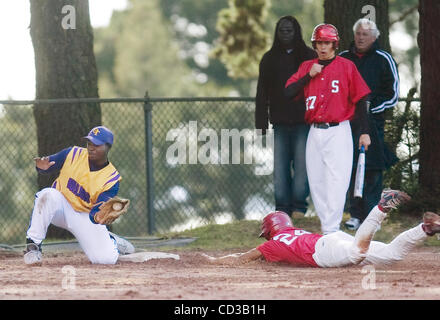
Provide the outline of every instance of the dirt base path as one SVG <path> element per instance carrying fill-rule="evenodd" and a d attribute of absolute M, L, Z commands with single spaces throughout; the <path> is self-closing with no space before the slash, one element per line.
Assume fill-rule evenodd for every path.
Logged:
<path fill-rule="evenodd" d="M 24 265 L 22 255 L 0 255 L 0 299 L 106 299 L 131 299 L 234 300 L 244 300 L 341 299 L 440 299 L 440 249 L 435 247 L 422 247 L 411 253 L 404 261 L 391 266 L 377 267 L 355 267 L 330 269 L 308 268 L 296 268 L 288 265 L 269 263 L 258 261 L 232 268 L 225 266 L 215 266 L 205 263 L 197 251 L 171 252 L 180 255 L 180 260 L 166 259 L 151 260 L 143 263 L 119 262 L 115 266 L 91 265 L 82 252 L 73 252 L 62 254 L 45 253 L 43 265 L 38 267 L 31 267 Z M 207 252 L 215 257 L 232 252 Z"/>

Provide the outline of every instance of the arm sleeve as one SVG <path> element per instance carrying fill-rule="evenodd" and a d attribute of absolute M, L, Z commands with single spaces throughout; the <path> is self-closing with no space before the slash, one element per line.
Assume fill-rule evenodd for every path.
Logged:
<path fill-rule="evenodd" d="M 371 102 L 371 112 L 376 113 L 383 112 L 385 109 L 394 107 L 398 103 L 399 89 L 400 84 L 398 72 L 396 64 L 392 57 L 388 53 L 379 51 L 378 54 L 381 54 L 384 58 L 382 70 L 383 69 L 381 80 L 380 84 L 372 97 Z"/>
<path fill-rule="evenodd" d="M 293 98 L 297 96 L 300 92 L 301 93 L 304 88 L 310 81 L 312 79 L 308 72 L 307 74 L 295 82 L 291 82 L 287 87 L 287 83 L 284 91 L 285 95 L 289 98 Z"/>
<path fill-rule="evenodd" d="M 305 86 L 309 83 L 312 78 L 309 74 L 310 68 L 311 67 L 305 64 L 306 61 L 312 60 L 317 58 L 317 53 L 313 49 L 307 48 L 307 59 L 302 63 L 298 69 L 297 73 L 296 73 L 289 78 L 286 83 L 284 92 L 285 96 L 289 98 L 293 98 L 296 100 L 302 97 L 303 90 Z"/>
<path fill-rule="evenodd" d="M 267 75 L 266 71 L 267 59 L 264 55 L 260 63 L 259 70 L 259 76 L 257 86 L 256 100 L 255 119 L 255 125 L 256 129 L 262 129 L 263 133 L 268 127 L 269 113 L 268 115 L 269 101 L 267 78 L 266 80 Z"/>
<path fill-rule="evenodd" d="M 36 167 L 37 172 L 43 174 L 48 174 L 57 171 L 61 170 L 64 164 L 66 158 L 70 151 L 71 151 L 72 147 L 69 147 L 53 155 L 49 155 L 49 161 L 53 161 L 56 163 L 46 170 L 43 170 Z"/>
<path fill-rule="evenodd" d="M 364 97 L 360 99 L 356 105 L 354 120 L 356 121 L 352 122 L 359 126 L 358 127 L 358 128 L 360 135 L 365 134 L 370 134 L 370 131 L 368 119 L 368 112 L 369 102 L 367 98 L 368 97 Z"/>
<path fill-rule="evenodd" d="M 91 221 L 95 224 L 97 224 L 94 219 L 95 214 L 99 211 L 100 207 L 103 203 L 116 196 L 119 190 L 119 181 L 118 181 L 109 189 L 103 192 L 99 195 L 97 199 L 97 203 L 91 210 L 89 214 L 89 217 Z"/>
<path fill-rule="evenodd" d="M 282 256 L 279 254 L 281 249 L 279 243 L 273 240 L 268 240 L 268 241 L 262 244 L 257 247 L 257 250 L 261 252 L 266 261 L 271 262 L 278 262 L 283 260 Z"/>

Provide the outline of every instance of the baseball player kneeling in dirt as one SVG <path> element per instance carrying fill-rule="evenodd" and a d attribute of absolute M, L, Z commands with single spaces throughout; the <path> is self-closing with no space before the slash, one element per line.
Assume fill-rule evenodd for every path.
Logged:
<path fill-rule="evenodd" d="M 108 153 L 113 143 L 113 133 L 106 127 L 100 126 L 92 129 L 86 137 L 87 141 L 87 149 L 76 146 L 67 148 L 51 156 L 35 158 L 37 171 L 41 174 L 60 171 L 59 176 L 54 182 L 51 188 L 44 188 L 36 194 L 31 220 L 26 236 L 26 248 L 24 258 L 26 264 L 41 264 L 42 257 L 41 250 L 41 243 L 45 239 L 47 230 L 50 224 L 70 231 L 75 237 L 88 258 L 92 263 L 105 264 L 115 264 L 120 254 L 134 253 L 134 248 L 131 243 L 109 232 L 106 226 L 128 210 L 129 200 L 117 198 L 121 176 L 114 166 L 108 161 Z"/>
<path fill-rule="evenodd" d="M 425 212 L 423 219 L 423 223 L 398 235 L 391 243 L 387 244 L 372 240 L 377 228 L 390 210 L 395 208 L 400 204 L 409 200 L 409 196 L 404 192 L 392 190 L 384 190 L 380 201 L 371 211 L 357 231 L 354 237 L 344 232 L 340 231 L 326 235 L 314 234 L 294 227 L 290 218 L 286 213 L 279 211 L 272 212 L 263 219 L 261 237 L 265 237 L 268 241 L 257 247 L 245 253 L 238 253 L 216 258 L 203 254 L 207 261 L 214 264 L 225 264 L 234 265 L 249 262 L 263 257 L 267 262 L 286 262 L 298 266 L 325 267 L 341 267 L 353 265 L 365 265 L 369 264 L 384 265 L 402 260 L 415 246 L 426 238 L 440 232 L 440 216 L 431 212 Z"/>

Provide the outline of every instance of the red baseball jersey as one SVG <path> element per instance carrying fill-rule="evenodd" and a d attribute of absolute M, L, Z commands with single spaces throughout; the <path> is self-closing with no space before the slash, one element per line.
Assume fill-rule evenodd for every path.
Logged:
<path fill-rule="evenodd" d="M 257 247 L 267 261 L 272 262 L 287 262 L 296 265 L 309 266 L 318 267 L 312 256 L 315 252 L 315 244 L 322 235 L 312 233 L 296 228 L 287 228 L 276 234 L 271 240 L 270 240 Z"/>
<path fill-rule="evenodd" d="M 347 59 L 338 56 L 328 65 L 323 68 L 321 72 L 311 79 L 309 83 L 304 87 L 303 91 L 306 102 L 306 107 L 305 120 L 307 123 L 340 122 L 353 119 L 355 109 L 355 104 L 362 98 L 371 92 L 369 88 L 358 71 L 354 63 Z M 318 59 L 314 59 L 303 62 L 296 73 L 290 77 L 286 83 L 286 87 L 304 77 L 310 70 L 314 63 L 318 63 Z"/>

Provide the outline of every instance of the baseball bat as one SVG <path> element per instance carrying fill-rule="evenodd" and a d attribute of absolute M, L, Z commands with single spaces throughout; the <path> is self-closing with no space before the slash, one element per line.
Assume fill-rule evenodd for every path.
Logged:
<path fill-rule="evenodd" d="M 364 184 L 365 170 L 365 150 L 364 146 L 362 146 L 359 155 L 357 165 L 356 176 L 355 180 L 354 193 L 354 197 L 357 197 L 362 198 Z"/>

